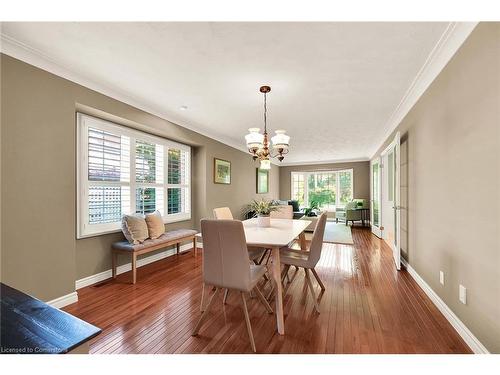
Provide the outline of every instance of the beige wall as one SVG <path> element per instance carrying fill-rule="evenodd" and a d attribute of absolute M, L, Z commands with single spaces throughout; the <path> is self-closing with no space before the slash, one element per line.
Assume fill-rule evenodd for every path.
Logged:
<path fill-rule="evenodd" d="M 1 209 L 2 281 L 44 300 L 49 300 L 75 291 L 75 280 L 110 269 L 109 249 L 112 242 L 123 238 L 120 232 L 76 241 L 76 152 L 75 148 L 76 140 L 75 111 L 79 110 L 193 146 L 192 191 L 193 220 L 168 225 L 167 228 L 198 228 L 200 218 L 211 216 L 212 208 L 227 204 L 237 216 L 243 204 L 255 197 L 255 165 L 249 156 L 240 151 L 61 78 L 7 56 L 1 54 L 1 103 L 2 107 L 1 172 L 2 187 L 1 196 L 2 205 Z M 227 186 L 213 183 L 213 156 L 232 161 L 232 184 Z M 266 198 L 277 198 L 279 190 L 279 168 L 272 166 L 270 192 Z"/>
<path fill-rule="evenodd" d="M 397 128 L 403 138 L 402 177 L 402 227 L 406 226 L 408 234 L 403 240 L 405 255 L 410 264 L 489 350 L 496 353 L 500 352 L 500 95 L 500 23 L 480 23 L 452 59 Z M 467 287 L 467 305 L 461 304 L 458 299 L 459 283 Z M 439 283 L 439 270 L 445 271 L 445 286 Z M 391 141 L 393 133 L 380 149 L 377 154 Z"/>
<path fill-rule="evenodd" d="M 369 170 L 370 166 L 368 161 L 363 161 L 359 162 L 337 163 L 311 165 L 289 166 L 280 168 L 280 199 L 291 199 L 291 172 L 302 171 L 307 171 L 330 170 L 353 169 L 353 178 L 354 198 L 365 199 L 369 199 L 370 195 L 369 187 L 370 181 Z"/>

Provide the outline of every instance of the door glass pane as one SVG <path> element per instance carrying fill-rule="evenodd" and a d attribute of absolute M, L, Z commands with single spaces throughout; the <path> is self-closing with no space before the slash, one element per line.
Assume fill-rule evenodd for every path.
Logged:
<path fill-rule="evenodd" d="M 395 153 L 391 152 L 388 155 L 388 171 L 387 176 L 388 196 L 388 201 L 394 201 L 394 154 Z"/>
<path fill-rule="evenodd" d="M 380 227 L 379 214 L 380 210 L 379 193 L 379 164 L 375 162 L 372 166 L 372 190 L 373 208 L 372 206 L 373 214 L 373 225 Z"/>

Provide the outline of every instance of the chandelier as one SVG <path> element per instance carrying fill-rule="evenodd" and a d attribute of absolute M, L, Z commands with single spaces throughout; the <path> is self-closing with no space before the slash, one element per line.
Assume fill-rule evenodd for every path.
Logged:
<path fill-rule="evenodd" d="M 254 160 L 260 160 L 260 169 L 271 169 L 270 158 L 277 158 L 280 162 L 284 159 L 284 155 L 289 152 L 289 143 L 290 137 L 287 135 L 285 130 L 275 130 L 276 135 L 271 138 L 272 143 L 272 147 L 271 149 L 267 131 L 267 105 L 266 96 L 271 90 L 271 86 L 260 86 L 260 92 L 264 94 L 264 131 L 262 135 L 260 132 L 260 128 L 248 128 L 249 133 L 245 136 L 247 147 Z M 273 155 L 272 149 L 275 151 Z"/>

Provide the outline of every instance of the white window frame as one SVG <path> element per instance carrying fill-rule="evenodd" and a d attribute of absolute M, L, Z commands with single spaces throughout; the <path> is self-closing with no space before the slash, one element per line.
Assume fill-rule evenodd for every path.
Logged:
<path fill-rule="evenodd" d="M 344 172 L 350 172 L 352 177 L 351 180 L 351 190 L 353 195 L 352 199 L 354 199 L 354 171 L 352 167 L 347 169 L 335 170 L 326 170 L 304 171 L 292 171 L 290 177 L 290 193 L 291 199 L 294 199 L 293 175 L 304 175 L 304 205 L 309 201 L 308 192 L 308 180 L 310 175 L 319 174 L 326 174 L 331 173 L 336 174 L 336 198 L 335 207 L 341 207 L 345 205 L 340 202 L 340 193 L 339 195 L 340 187 L 340 179 L 338 178 L 338 174 Z"/>
<path fill-rule="evenodd" d="M 191 220 L 191 147 L 186 145 L 175 142 L 137 130 L 92 116 L 77 112 L 77 153 L 76 157 L 77 179 L 77 239 L 96 236 L 121 231 L 121 222 L 117 222 L 102 224 L 88 224 L 88 191 L 90 185 L 130 186 L 130 213 L 136 213 L 135 189 L 139 187 L 150 187 L 163 188 L 164 200 L 163 215 L 164 223 L 168 223 Z M 88 180 L 88 131 L 89 127 L 105 131 L 122 136 L 130 137 L 130 176 L 128 182 L 110 182 L 102 181 L 96 182 Z M 135 169 L 135 144 L 136 140 L 157 144 L 164 146 L 163 155 L 163 183 L 150 183 L 136 182 Z M 186 152 L 185 174 L 186 178 L 185 184 L 168 184 L 168 149 L 182 150 Z M 168 215 L 168 188 L 185 188 L 185 212 Z"/>

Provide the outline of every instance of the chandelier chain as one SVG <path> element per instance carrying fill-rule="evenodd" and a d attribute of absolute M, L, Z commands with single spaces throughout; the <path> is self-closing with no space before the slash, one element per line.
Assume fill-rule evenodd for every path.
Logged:
<path fill-rule="evenodd" d="M 264 129 L 264 133 L 267 133 L 267 93 L 264 93 L 264 125 L 265 125 Z"/>

